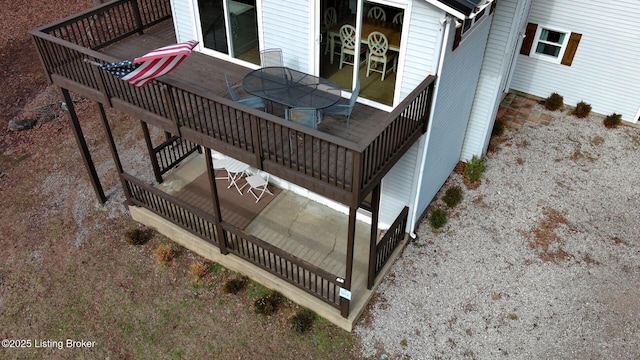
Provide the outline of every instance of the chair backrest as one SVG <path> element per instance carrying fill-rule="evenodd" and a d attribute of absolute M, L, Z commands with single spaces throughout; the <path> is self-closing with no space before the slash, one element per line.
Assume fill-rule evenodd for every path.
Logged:
<path fill-rule="evenodd" d="M 346 24 L 341 27 L 340 32 L 340 36 L 341 42 L 343 47 L 349 49 L 355 49 L 356 41 L 356 28 L 348 24 Z"/>
<path fill-rule="evenodd" d="M 228 79 L 227 74 L 224 74 L 225 79 L 228 89 L 229 92 L 232 99 L 232 100 L 237 101 L 240 99 L 233 89 Z"/>
<path fill-rule="evenodd" d="M 367 40 L 369 49 L 371 54 L 375 56 L 384 56 L 388 50 L 389 45 L 387 37 L 383 33 L 376 31 L 372 31 L 369 35 Z"/>
<path fill-rule="evenodd" d="M 403 23 L 404 12 L 400 12 L 396 14 L 393 19 L 392 22 L 394 24 L 402 25 Z"/>
<path fill-rule="evenodd" d="M 370 8 L 367 14 L 367 17 L 370 18 L 383 21 L 386 21 L 386 15 L 385 11 L 381 7 L 375 6 L 371 8 Z"/>
<path fill-rule="evenodd" d="M 284 66 L 283 63 L 283 56 L 282 49 L 278 48 L 273 48 L 271 49 L 265 49 L 260 52 L 261 62 L 261 67 L 280 67 Z"/>
<path fill-rule="evenodd" d="M 356 81 L 356 86 L 351 95 L 351 97 L 349 103 L 350 111 L 353 110 L 354 107 L 359 96 L 360 88 L 360 81 L 358 77 Z"/>
<path fill-rule="evenodd" d="M 286 120 L 291 121 L 317 130 L 317 110 L 313 108 L 292 108 L 287 110 L 285 114 Z"/>
<path fill-rule="evenodd" d="M 335 8 L 333 7 L 329 7 L 325 10 L 324 14 L 324 18 L 323 21 L 324 25 L 327 30 L 337 24 L 337 13 Z"/>

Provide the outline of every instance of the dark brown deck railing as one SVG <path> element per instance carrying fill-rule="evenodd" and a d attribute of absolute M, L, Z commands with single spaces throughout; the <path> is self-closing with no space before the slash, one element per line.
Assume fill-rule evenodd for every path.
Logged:
<path fill-rule="evenodd" d="M 227 250 L 252 263 L 322 300 L 335 308 L 340 308 L 339 285 L 336 281 L 338 277 L 288 253 L 234 227 L 223 224 L 225 231 Z"/>
<path fill-rule="evenodd" d="M 122 173 L 121 176 L 126 185 L 128 194 L 130 195 L 128 200 L 133 204 L 147 209 L 169 221 L 217 246 L 218 242 L 215 230 L 215 220 L 212 215 L 208 213 L 142 182 L 134 177 L 126 173 Z"/>
<path fill-rule="evenodd" d="M 120 60 L 95 51 L 138 33 L 142 34 L 146 28 L 171 17 L 169 0 L 121 0 L 104 5 L 30 32 L 39 51 L 44 66 L 52 81 L 60 86 L 135 116 L 146 122 L 196 143 L 214 148 L 276 175 L 346 204 L 358 203 L 380 181 L 393 165 L 426 130 L 429 116 L 434 76 L 428 77 L 391 113 L 381 112 L 371 121 L 380 125 L 374 131 L 357 144 L 322 132 L 287 122 L 275 116 L 237 104 L 217 95 L 174 86 L 169 82 L 155 81 L 139 88 L 108 74 L 90 62 L 106 63 Z"/>
<path fill-rule="evenodd" d="M 180 163 L 181 161 L 185 159 L 191 154 L 197 151 L 200 149 L 199 145 L 174 135 L 157 147 L 153 149 L 153 153 L 160 175 L 164 174 Z"/>
<path fill-rule="evenodd" d="M 169 133 L 177 135 L 184 141 L 218 150 L 258 168 L 348 205 L 358 204 L 382 179 L 391 168 L 427 129 L 435 77 L 429 76 L 391 113 L 381 112 L 369 121 L 379 125 L 369 136 L 356 143 L 292 123 L 267 113 L 244 106 L 222 97 L 173 82 L 156 80 L 143 87 L 137 87 L 108 74 L 90 62 L 106 63 L 123 60 L 96 51 L 136 34 L 143 34 L 145 29 L 171 17 L 170 0 L 120 0 L 103 5 L 40 28 L 30 31 L 50 81 L 57 85 L 132 115 Z M 335 307 L 339 307 L 339 287 L 336 276 L 307 263 L 229 225 L 222 223 L 228 250 L 303 289 Z M 218 242 L 213 216 L 123 173 L 122 177 L 129 202 L 143 207 L 217 246 Z M 376 274 L 383 267 L 393 250 L 404 237 L 408 209 L 404 209 L 376 250 Z M 168 162 L 162 166 L 173 166 Z"/>
<path fill-rule="evenodd" d="M 405 230 L 407 222 L 409 207 L 404 207 L 400 214 L 376 246 L 375 257 L 375 261 L 370 265 L 370 272 L 368 278 L 368 287 L 370 290 L 373 286 L 376 278 L 391 256 L 401 241 L 403 241 L 406 235 Z"/>

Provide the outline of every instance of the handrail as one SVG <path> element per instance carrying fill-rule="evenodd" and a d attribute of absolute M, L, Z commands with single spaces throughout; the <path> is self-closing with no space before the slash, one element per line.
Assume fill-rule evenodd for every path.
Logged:
<path fill-rule="evenodd" d="M 85 60 L 108 63 L 120 60 L 94 50 L 137 32 L 166 16 L 163 11 L 149 18 L 138 6 L 149 9 L 153 3 L 168 4 L 168 0 L 121 0 L 102 5 L 49 25 L 30 31 L 51 81 L 73 91 L 80 91 L 90 98 L 130 113 L 151 124 L 200 144 L 228 151 L 264 170 L 263 163 L 278 176 L 293 182 L 302 181 L 300 175 L 313 177 L 311 190 L 338 188 L 337 193 L 331 190 L 335 200 L 348 204 L 355 204 L 376 185 L 405 151 L 426 131 L 435 76 L 429 76 L 391 113 L 379 113 L 371 120 L 377 124 L 374 131 L 357 143 L 293 123 L 272 115 L 234 102 L 205 89 L 195 86 L 185 90 L 179 78 L 168 75 L 139 88 L 108 74 Z M 90 39 L 82 34 L 81 27 L 88 20 L 109 18 L 116 25 Z M 301 143 L 297 147 L 289 139 L 290 134 L 300 134 Z M 239 127 L 233 129 L 223 126 L 230 122 Z M 119 17 L 123 18 L 122 24 L 115 20 Z M 275 135 L 272 129 L 277 129 L 281 132 Z M 78 36 L 71 36 L 69 32 L 76 32 Z"/>
<path fill-rule="evenodd" d="M 335 308 L 339 308 L 340 304 L 339 289 L 341 285 L 336 281 L 340 277 L 280 249 L 227 223 L 222 223 L 222 227 L 227 233 L 226 246 L 228 251 L 266 270 L 324 301 Z M 328 286 L 318 284 L 317 279 L 313 280 L 308 274 L 313 274 Z M 303 274 L 295 271 L 292 265 L 303 270 Z M 242 243 L 237 242 L 238 237 Z"/>

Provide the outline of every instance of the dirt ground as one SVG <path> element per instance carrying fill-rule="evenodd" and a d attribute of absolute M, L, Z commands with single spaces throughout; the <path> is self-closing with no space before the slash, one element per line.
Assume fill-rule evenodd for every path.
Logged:
<path fill-rule="evenodd" d="M 176 256 L 166 264 L 157 261 L 155 251 L 168 240 L 156 234 L 144 245 L 130 245 L 125 239 L 125 231 L 139 227 L 126 213 L 121 189 L 106 143 L 96 104 L 75 96 L 74 103 L 108 200 L 105 205 L 99 204 L 90 184 L 65 114 L 60 108 L 60 96 L 56 88 L 49 85 L 27 30 L 90 7 L 91 0 L 67 0 L 52 2 L 32 2 L 20 0 L 5 4 L 1 19 L 0 69 L 3 83 L 0 125 L 0 252 L 0 339 L 17 340 L 2 344 L 0 358 L 68 359 L 73 358 L 152 359 L 175 358 L 300 359 L 353 358 L 357 347 L 355 337 L 322 320 L 316 321 L 311 331 L 301 335 L 291 332 L 289 320 L 300 308 L 286 300 L 276 315 L 266 316 L 255 313 L 254 302 L 268 290 L 251 282 L 236 295 L 222 292 L 225 282 L 239 276 L 212 263 L 205 263 L 206 275 L 196 280 L 189 269 L 192 264 L 204 260 L 185 250 L 173 246 Z M 139 122 L 109 110 L 108 115 L 126 166 L 138 168 L 148 167 Z M 7 125 L 11 119 L 38 119 L 34 130 L 8 131 Z"/>

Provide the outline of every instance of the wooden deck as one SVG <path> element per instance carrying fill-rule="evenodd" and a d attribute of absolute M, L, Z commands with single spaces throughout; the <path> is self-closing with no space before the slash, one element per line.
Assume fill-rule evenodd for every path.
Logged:
<path fill-rule="evenodd" d="M 274 196 L 267 195 L 257 205 L 249 194 L 240 195 L 235 188 L 227 189 L 225 180 L 216 180 L 221 201 L 233 200 L 233 206 L 222 206 L 223 220 L 236 226 L 272 245 L 296 257 L 338 276 L 344 277 L 346 270 L 347 230 L 347 220 L 344 214 L 289 191 L 270 186 Z M 284 293 L 293 300 L 303 304 L 345 329 L 350 331 L 376 289 L 367 290 L 368 249 L 370 225 L 357 220 L 356 232 L 353 276 L 351 290 L 353 298 L 350 304 L 350 317 L 345 319 L 337 315 L 336 310 L 317 302 L 312 296 L 299 291 L 293 286 L 274 277 L 266 282 L 267 286 Z M 195 185 L 206 172 L 204 154 L 193 155 L 187 162 L 168 175 L 165 182 L 155 186 L 180 199 L 188 201 L 212 213 L 212 209 L 206 200 L 211 198 L 210 187 Z M 235 262 L 231 256 L 217 256 L 218 249 L 202 250 L 208 246 L 203 240 L 192 239 L 184 234 L 177 237 L 170 223 L 164 221 L 156 222 L 147 215 L 133 218 L 154 228 L 210 260 L 219 262 L 223 265 L 251 277 L 265 277 L 264 271 L 252 270 L 247 263 L 235 269 Z M 393 257 L 399 256 L 401 246 Z M 136 209 L 136 214 L 141 210 Z"/>
<path fill-rule="evenodd" d="M 105 198 L 69 94 L 75 92 L 99 103 L 129 114 L 141 121 L 157 181 L 161 182 L 184 169 L 183 159 L 197 149 L 214 150 L 315 193 L 346 205 L 350 215 L 339 214 L 329 225 L 321 222 L 320 230 L 338 231 L 329 235 L 314 229 L 309 235 L 289 229 L 285 232 L 273 231 L 273 222 L 293 216 L 278 216 L 295 207 L 289 205 L 273 210 L 284 197 L 279 195 L 258 214 L 233 215 L 245 208 L 229 206 L 223 210 L 221 219 L 208 210 L 207 183 L 200 181 L 187 198 L 179 199 L 123 171 L 112 141 L 110 145 L 133 218 L 157 229 L 169 237 L 206 257 L 237 271 L 251 269 L 251 276 L 272 288 L 287 288 L 291 299 L 314 309 L 317 302 L 332 309 L 323 315 L 334 322 L 347 321 L 345 328 L 350 329 L 372 294 L 361 281 L 367 278 L 371 287 L 380 281 L 404 243 L 408 207 L 404 208 L 382 239 L 375 237 L 367 226 L 363 230 L 355 219 L 355 213 L 364 198 L 370 193 L 379 194 L 381 181 L 394 165 L 427 130 L 436 77 L 428 76 L 389 113 L 358 104 L 351 117 L 351 131 L 347 134 L 345 121 L 340 117 L 325 116 L 318 131 L 284 120 L 281 116 L 284 109 L 275 105 L 270 114 L 230 101 L 224 78 L 226 73 L 235 85 L 252 69 L 196 52 L 187 58 L 175 71 L 142 87 L 136 87 L 109 74 L 91 63 L 109 63 L 140 56 L 156 48 L 175 42 L 169 0 L 116 0 L 30 31 L 49 80 L 59 87 L 69 107 L 70 118 L 79 147 L 96 193 L 104 203 Z M 148 124 L 172 136 L 169 141 L 157 146 L 148 139 Z M 158 157 L 168 157 L 159 172 Z M 379 200 L 372 203 L 373 213 L 379 211 Z M 298 217 L 314 211 L 294 211 Z M 190 187 L 193 179 L 182 184 Z"/>
<path fill-rule="evenodd" d="M 194 51 L 178 68 L 171 73 L 162 77 L 162 80 L 198 93 L 210 93 L 230 99 L 224 77 L 225 73 L 236 90 L 242 90 L 240 85 L 244 76 L 254 69 L 249 68 Z M 363 104 L 357 104 L 352 114 L 350 122 L 350 132 L 346 132 L 346 118 L 339 116 L 324 115 L 318 130 L 358 144 L 367 135 L 375 134 L 377 124 L 368 120 L 376 114 L 385 112 Z M 114 61 L 134 58 L 159 47 L 165 46 L 176 42 L 172 22 L 166 21 L 150 29 L 142 35 L 111 46 L 102 50 L 106 54 L 113 57 Z M 272 114 L 284 118 L 284 106 L 274 103 Z"/>

